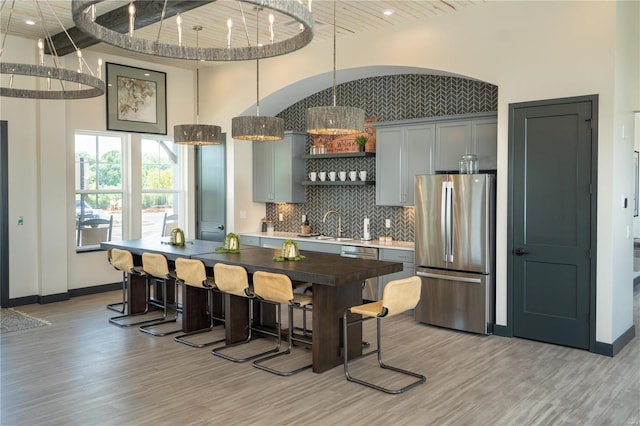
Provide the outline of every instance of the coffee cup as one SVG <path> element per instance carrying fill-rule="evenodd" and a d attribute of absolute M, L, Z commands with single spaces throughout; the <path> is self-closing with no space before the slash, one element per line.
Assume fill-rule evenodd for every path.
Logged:
<path fill-rule="evenodd" d="M 367 176 L 367 172 L 365 171 L 360 171 L 359 173 L 359 177 L 361 181 L 365 181 Z"/>
<path fill-rule="evenodd" d="M 309 175 L 310 180 L 312 181 L 316 181 L 317 177 L 317 173 L 315 172 L 310 172 Z"/>
<path fill-rule="evenodd" d="M 347 177 L 346 171 L 340 171 L 338 174 L 339 178 L 341 181 L 345 181 L 346 179 L 346 175 Z"/>
<path fill-rule="evenodd" d="M 319 172 L 318 176 L 319 176 L 320 181 L 325 181 L 326 179 L 326 172 Z"/>
<path fill-rule="evenodd" d="M 336 179 L 336 172 L 332 172 L 334 171 L 330 172 L 329 171 L 328 177 L 329 175 L 329 180 L 331 181 L 335 181 Z"/>
<path fill-rule="evenodd" d="M 357 172 L 355 171 L 350 171 L 349 173 L 349 177 L 351 181 L 356 181 L 357 177 Z"/>

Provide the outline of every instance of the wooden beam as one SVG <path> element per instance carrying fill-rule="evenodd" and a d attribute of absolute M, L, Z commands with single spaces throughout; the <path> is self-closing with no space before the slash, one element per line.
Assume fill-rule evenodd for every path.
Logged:
<path fill-rule="evenodd" d="M 67 30 L 69 37 L 63 32 L 56 34 L 52 37 L 52 41 L 58 56 L 64 56 L 75 51 L 75 49 L 69 38 L 70 37 L 78 48 L 82 49 L 99 43 L 100 41 L 80 31 L 76 26 Z M 134 2 L 136 9 L 135 29 L 138 29 L 156 23 L 160 21 L 164 0 L 140 0 Z M 96 18 L 96 22 L 103 26 L 124 34 L 128 31 L 128 5 L 125 5 L 104 14 Z M 199 7 L 216 0 L 167 0 L 164 20 L 170 18 L 176 15 Z M 45 53 L 52 54 L 48 44 L 45 43 Z"/>

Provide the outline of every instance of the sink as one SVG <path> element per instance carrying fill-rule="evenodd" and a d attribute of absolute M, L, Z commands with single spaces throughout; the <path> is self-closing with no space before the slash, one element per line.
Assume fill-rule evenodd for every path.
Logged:
<path fill-rule="evenodd" d="M 316 237 L 315 238 L 315 239 L 320 240 L 334 240 L 335 238 L 330 236 L 320 235 Z"/>

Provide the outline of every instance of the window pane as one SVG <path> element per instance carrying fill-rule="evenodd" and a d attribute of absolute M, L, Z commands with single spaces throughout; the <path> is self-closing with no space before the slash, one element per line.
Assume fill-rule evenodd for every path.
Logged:
<path fill-rule="evenodd" d="M 141 167 L 142 173 L 142 186 L 143 190 L 156 189 L 169 190 L 173 189 L 177 190 L 180 188 L 178 176 L 178 153 L 177 146 L 171 141 L 141 139 L 142 161 Z"/>
<path fill-rule="evenodd" d="M 76 183 L 76 190 L 95 189 L 95 171 L 97 140 L 95 136 L 78 134 L 75 140 Z"/>
<path fill-rule="evenodd" d="M 100 136 L 98 145 L 99 158 L 98 156 L 97 185 L 98 189 L 122 189 L 121 142 L 120 138 L 108 137 Z"/>
<path fill-rule="evenodd" d="M 101 241 L 117 241 L 122 239 L 122 211 L 121 206 L 123 197 L 122 166 L 122 138 L 118 136 L 99 135 L 76 133 L 75 140 L 76 175 L 75 183 L 76 191 L 75 232 L 76 244 L 79 251 L 98 248 Z"/>
<path fill-rule="evenodd" d="M 179 205 L 179 194 L 173 193 L 142 193 L 143 206 L 141 214 L 142 220 L 142 238 L 163 236 L 163 226 L 165 223 L 165 216 L 167 217 L 164 236 L 169 235 L 171 230 L 177 226 L 176 222 L 177 218 L 169 217 L 176 215 L 177 211 L 173 206 Z"/>
<path fill-rule="evenodd" d="M 177 227 L 175 215 L 179 206 L 180 186 L 178 168 L 178 147 L 171 141 L 151 139 L 141 139 L 141 166 L 142 188 L 141 199 L 142 237 L 163 236 L 163 227 L 165 230 L 164 235 L 168 235 L 173 228 Z"/>

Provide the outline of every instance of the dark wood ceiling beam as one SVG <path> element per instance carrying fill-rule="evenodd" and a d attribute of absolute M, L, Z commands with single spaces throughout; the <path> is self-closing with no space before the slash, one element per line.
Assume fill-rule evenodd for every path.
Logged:
<path fill-rule="evenodd" d="M 69 38 L 70 37 L 78 48 L 82 49 L 99 43 L 100 41 L 80 31 L 76 26 L 67 30 L 69 37 L 63 32 L 56 34 L 52 37 L 52 41 L 58 56 L 63 56 L 76 51 Z M 136 9 L 135 29 L 138 29 L 156 23 L 160 21 L 164 0 L 144 0 L 134 2 Z M 128 5 L 125 5 L 104 14 L 96 18 L 96 22 L 101 25 L 121 33 L 126 33 L 128 30 Z M 178 14 L 203 6 L 216 0 L 167 0 L 164 20 L 170 18 Z M 45 53 L 51 54 L 48 43 L 45 43 Z"/>

